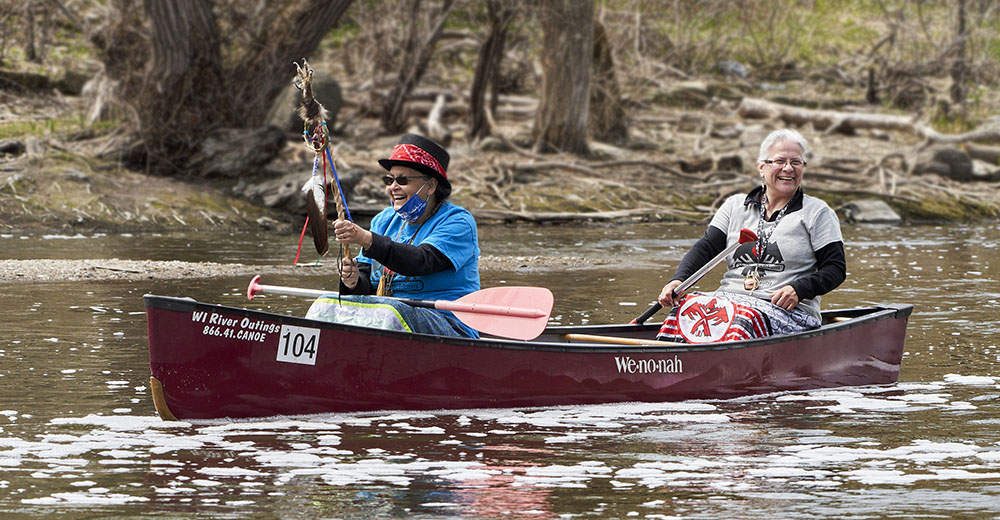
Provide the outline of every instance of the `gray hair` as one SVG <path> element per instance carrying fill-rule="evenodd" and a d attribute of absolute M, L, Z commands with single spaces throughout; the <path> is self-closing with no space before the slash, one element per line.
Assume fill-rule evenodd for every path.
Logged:
<path fill-rule="evenodd" d="M 794 130 L 790 129 L 780 129 L 772 132 L 765 138 L 761 144 L 759 154 L 757 161 L 760 163 L 767 159 L 769 151 L 774 144 L 780 141 L 789 141 L 798 144 L 802 151 L 803 159 L 805 159 L 808 151 L 806 139 L 801 134 Z"/>

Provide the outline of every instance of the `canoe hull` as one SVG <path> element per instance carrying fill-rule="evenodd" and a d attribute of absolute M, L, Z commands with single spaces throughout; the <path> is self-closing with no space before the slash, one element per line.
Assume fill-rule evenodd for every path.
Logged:
<path fill-rule="evenodd" d="M 781 338 L 696 347 L 630 346 L 561 341 L 562 333 L 581 333 L 652 338 L 656 326 L 551 327 L 535 342 L 494 339 L 470 340 L 406 334 L 352 327 L 183 299 L 146 295 L 153 398 L 161 417 L 182 419 L 235 418 L 339 412 L 541 406 L 640 401 L 729 398 L 762 393 L 827 387 L 887 384 L 898 381 L 907 321 L 912 306 L 894 306 L 865 311 L 862 317 L 815 331 Z"/>

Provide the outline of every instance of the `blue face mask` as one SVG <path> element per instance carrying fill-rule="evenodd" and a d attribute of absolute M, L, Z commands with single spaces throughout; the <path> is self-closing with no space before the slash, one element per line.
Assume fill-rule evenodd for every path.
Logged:
<path fill-rule="evenodd" d="M 422 200 L 418 195 L 427 184 L 426 180 L 424 183 L 413 196 L 408 199 L 399 209 L 395 210 L 398 215 L 407 222 L 412 223 L 419 219 L 426 209 L 427 204 L 427 200 Z"/>

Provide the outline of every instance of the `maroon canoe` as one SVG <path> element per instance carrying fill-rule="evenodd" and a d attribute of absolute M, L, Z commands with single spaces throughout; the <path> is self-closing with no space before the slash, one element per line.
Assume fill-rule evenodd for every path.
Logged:
<path fill-rule="evenodd" d="M 348 326 L 240 308 L 201 303 L 190 299 L 146 295 L 152 394 L 158 413 L 164 420 L 255 417 L 378 410 L 452 409 L 494 407 L 528 407 L 634 401 L 648 402 L 727 398 L 763 393 L 831 387 L 891 384 L 898 380 L 910 305 L 891 305 L 824 312 L 824 326 L 813 331 L 758 340 L 697 346 L 641 346 L 567 340 L 566 335 L 591 335 L 648 340 L 656 335 L 657 324 L 550 327 L 535 341 L 448 338 Z"/>

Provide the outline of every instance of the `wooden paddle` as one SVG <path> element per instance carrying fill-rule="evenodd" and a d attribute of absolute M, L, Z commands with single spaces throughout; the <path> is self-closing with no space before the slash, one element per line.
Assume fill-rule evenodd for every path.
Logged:
<path fill-rule="evenodd" d="M 553 295 L 547 288 L 535 287 L 512 286 L 488 288 L 471 293 L 455 301 L 439 300 L 432 301 L 403 298 L 392 298 L 416 307 L 432 308 L 451 312 L 464 324 L 478 331 L 501 337 L 524 340 L 531 340 L 539 336 L 547 325 L 553 304 Z M 259 284 L 260 274 L 251 280 L 247 290 L 247 299 L 252 300 L 257 293 L 272 293 L 315 298 L 324 295 L 336 295 L 336 292 L 329 291 Z"/>
<path fill-rule="evenodd" d="M 696 283 L 706 274 L 740 246 L 745 243 L 759 240 L 757 234 L 748 228 L 744 228 L 740 230 L 738 242 L 729 246 L 679 285 L 672 292 L 673 298 L 676 298 L 683 294 L 686 290 Z M 649 318 L 661 309 L 662 305 L 657 301 L 648 309 L 629 323 L 634 324 L 642 324 Z"/>

